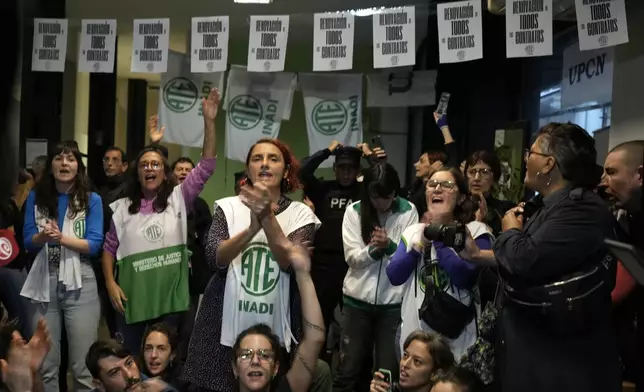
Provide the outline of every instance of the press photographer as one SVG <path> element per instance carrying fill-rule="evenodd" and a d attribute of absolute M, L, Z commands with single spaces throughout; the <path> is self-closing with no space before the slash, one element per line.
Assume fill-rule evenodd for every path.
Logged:
<path fill-rule="evenodd" d="M 467 186 L 462 174 L 456 169 L 441 169 L 434 173 L 426 183 L 426 193 L 428 212 L 431 217 L 430 224 L 426 225 L 421 223 L 410 226 L 404 232 L 395 254 L 387 267 L 387 275 L 391 283 L 396 286 L 404 284 L 403 301 L 401 312 L 402 323 L 399 343 L 402 345 L 407 337 L 416 330 L 435 331 L 450 339 L 450 345 L 457 361 L 475 341 L 477 336 L 476 332 L 475 313 L 480 312 L 479 305 L 475 300 L 478 296 L 476 282 L 478 273 L 476 264 L 461 258 L 457 253 L 463 249 L 468 230 L 480 249 L 491 249 L 492 236 L 487 226 L 483 223 L 474 220 L 475 205 L 468 196 Z"/>
<path fill-rule="evenodd" d="M 503 231 L 493 247 L 502 277 L 505 297 L 498 322 L 499 342 L 496 348 L 500 391 L 540 392 L 555 391 L 616 392 L 621 390 L 621 377 L 615 336 L 611 320 L 611 291 L 614 286 L 616 263 L 604 245 L 604 238 L 613 238 L 617 223 L 604 202 L 594 191 L 602 175 L 596 167 L 596 153 L 594 141 L 583 129 L 573 124 L 550 123 L 541 129 L 535 142 L 525 155 L 527 170 L 524 182 L 527 187 L 543 196 L 544 206 L 538 209 L 524 227 L 524 207 L 517 207 L 507 212 L 503 219 Z"/>

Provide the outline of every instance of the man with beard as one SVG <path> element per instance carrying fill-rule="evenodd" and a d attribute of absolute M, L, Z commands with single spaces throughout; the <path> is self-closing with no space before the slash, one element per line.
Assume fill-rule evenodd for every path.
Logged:
<path fill-rule="evenodd" d="M 355 147 L 343 146 L 337 141 L 332 141 L 328 148 L 321 150 L 302 160 L 300 171 L 300 178 L 304 185 L 304 193 L 313 205 L 313 210 L 323 224 L 315 235 L 311 274 L 315 285 L 327 331 L 334 318 L 334 311 L 341 301 L 342 297 L 342 286 L 348 267 L 344 259 L 342 236 L 342 223 L 346 207 L 354 201 L 359 199 L 360 187 L 357 179 L 360 174 L 361 162 L 361 156 L 370 159 L 370 163 L 377 161 L 376 156 L 385 157 L 384 151 L 371 152 L 366 144 L 361 144 L 359 148 Z M 315 176 L 315 171 L 324 160 L 328 159 L 332 155 L 336 156 L 333 168 L 336 180 L 324 181 Z M 322 350 L 323 357 L 326 350 Z"/>
<path fill-rule="evenodd" d="M 620 209 L 623 214 L 618 215 L 618 219 L 627 233 L 622 240 L 644 249 L 644 215 L 641 209 L 644 148 L 644 140 L 621 143 L 612 149 L 606 158 L 604 166 L 604 172 L 601 185 L 606 188 L 606 192 L 615 204 L 616 209 Z M 614 314 L 621 357 L 624 370 L 624 379 L 628 381 L 636 381 L 638 391 L 644 391 L 644 378 L 641 370 L 644 359 L 644 325 L 636 320 L 644 320 L 644 288 L 636 287 L 631 292 L 622 293 L 619 302 L 614 304 Z M 618 268 L 616 289 L 632 287 L 632 278 L 621 264 Z"/>
<path fill-rule="evenodd" d="M 106 392 L 145 391 L 172 392 L 177 391 L 159 379 L 148 379 L 147 376 L 141 373 L 131 353 L 124 347 L 114 340 L 109 340 L 95 342 L 90 348 L 86 357 L 86 365 L 92 375 L 94 385 L 96 386 L 95 391 Z"/>

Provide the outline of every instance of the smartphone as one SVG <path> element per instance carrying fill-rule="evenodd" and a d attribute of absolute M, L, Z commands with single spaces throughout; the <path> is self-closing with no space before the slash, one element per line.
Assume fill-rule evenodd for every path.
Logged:
<path fill-rule="evenodd" d="M 373 148 L 378 147 L 382 149 L 384 149 L 382 143 L 381 136 L 379 135 L 375 135 L 377 136 L 372 137 L 372 143 L 371 147 Z"/>
<path fill-rule="evenodd" d="M 450 99 L 450 93 L 444 92 L 441 95 L 441 97 L 436 109 L 436 113 L 440 115 L 443 115 L 447 113 L 448 104 Z"/>
<path fill-rule="evenodd" d="M 382 368 L 378 370 L 384 377 L 383 381 L 384 381 L 391 385 L 392 381 L 392 378 L 391 371 L 387 369 L 382 369 Z"/>

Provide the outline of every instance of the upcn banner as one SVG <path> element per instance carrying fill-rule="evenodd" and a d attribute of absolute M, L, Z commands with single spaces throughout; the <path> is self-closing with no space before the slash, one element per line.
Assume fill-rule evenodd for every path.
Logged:
<path fill-rule="evenodd" d="M 562 72 L 561 103 L 562 109 L 586 104 L 590 102 L 603 103 L 609 102 L 612 98 L 612 90 L 614 59 L 613 47 L 591 51 L 581 51 L 576 43 L 565 49 Z"/>
<path fill-rule="evenodd" d="M 356 145 L 362 141 L 363 134 L 362 125 L 362 74 L 338 74 L 334 75 L 305 73 L 299 75 L 304 101 L 308 140 L 309 140 L 309 152 L 312 154 L 322 149 L 327 148 L 332 141 L 336 140 L 345 145 Z M 325 160 L 320 167 L 332 167 L 333 160 Z"/>

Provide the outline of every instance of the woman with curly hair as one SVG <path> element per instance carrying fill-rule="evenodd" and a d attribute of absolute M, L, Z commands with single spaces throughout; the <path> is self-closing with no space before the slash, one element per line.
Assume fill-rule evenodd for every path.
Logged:
<path fill-rule="evenodd" d="M 311 241 L 315 231 L 320 224 L 314 213 L 303 203 L 290 200 L 285 195 L 300 187 L 297 177 L 299 164 L 288 146 L 275 139 L 262 139 L 250 148 L 246 161 L 246 178 L 240 186 L 240 195 L 217 200 L 214 217 L 206 246 L 207 262 L 216 272 L 206 289 L 195 325 L 184 370 L 184 379 L 200 389 L 207 391 L 231 391 L 236 383 L 229 361 L 235 341 L 241 332 L 256 324 L 268 324 L 278 337 L 282 350 L 292 352 L 300 334 L 302 316 L 298 291 L 285 244 L 287 238 L 294 242 Z M 288 366 L 281 366 L 280 372 L 286 372 Z"/>

